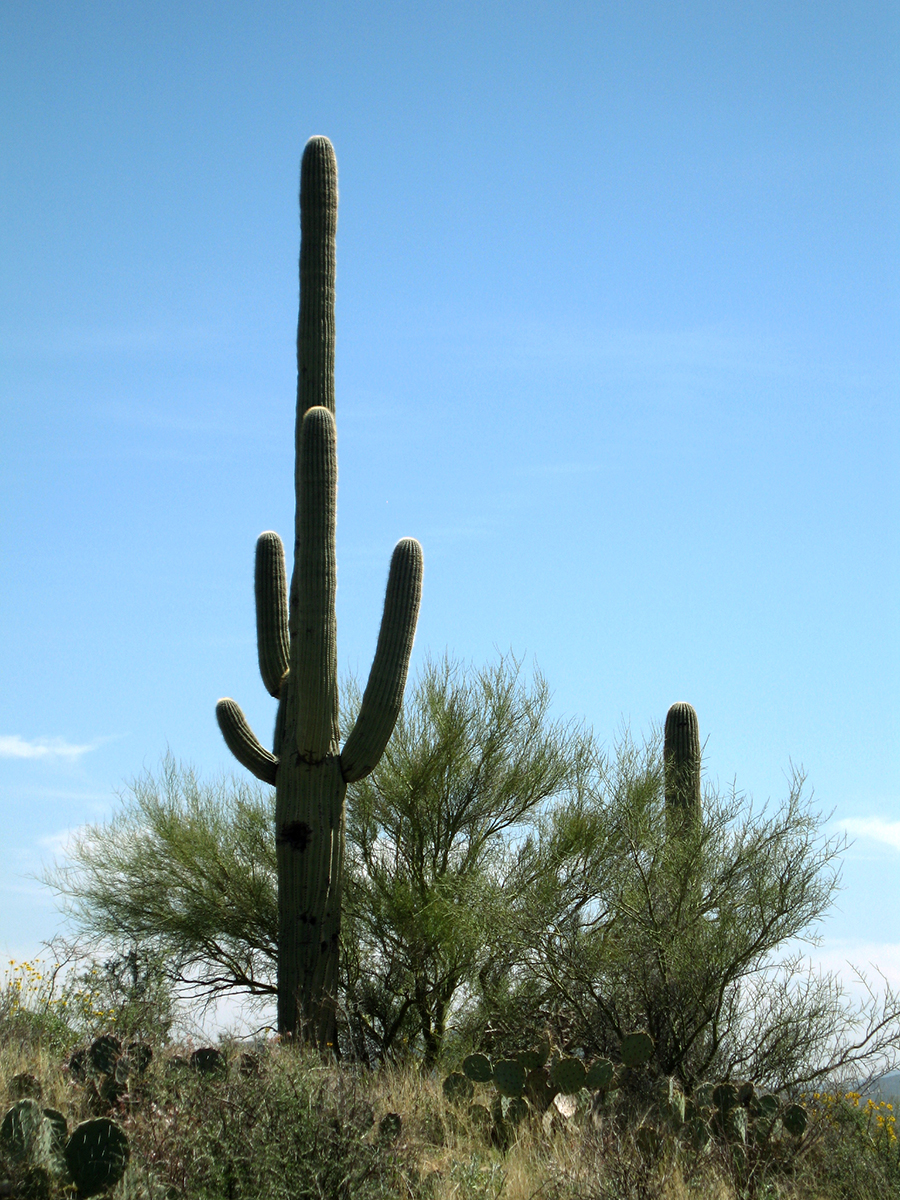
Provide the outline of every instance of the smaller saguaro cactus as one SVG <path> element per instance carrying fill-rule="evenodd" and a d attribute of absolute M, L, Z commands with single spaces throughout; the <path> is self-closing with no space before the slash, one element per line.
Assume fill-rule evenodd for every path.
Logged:
<path fill-rule="evenodd" d="M 669 708 L 666 719 L 664 737 L 664 761 L 665 799 L 667 822 L 681 828 L 686 821 L 698 821 L 701 813 L 701 751 L 697 713 L 689 703 L 677 702 Z"/>

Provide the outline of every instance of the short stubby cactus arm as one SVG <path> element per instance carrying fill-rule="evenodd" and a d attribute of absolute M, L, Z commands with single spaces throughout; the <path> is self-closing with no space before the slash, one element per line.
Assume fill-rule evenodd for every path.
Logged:
<path fill-rule="evenodd" d="M 228 747 L 240 763 L 265 784 L 275 785 L 278 759 L 263 747 L 253 733 L 239 705 L 231 698 L 223 698 L 217 702 L 216 713 L 219 726 Z"/>
<path fill-rule="evenodd" d="M 699 819 L 701 812 L 701 751 L 698 716 L 695 710 L 688 702 L 677 702 L 669 708 L 665 722 L 664 745 L 665 798 L 667 817 L 673 817 L 678 813 L 682 819 Z"/>
<path fill-rule="evenodd" d="M 288 620 L 288 605 L 285 562 L 283 545 L 277 533 L 268 531 L 261 534 L 257 541 L 255 567 L 255 588 L 258 654 L 261 676 L 268 693 L 278 699 L 289 666 L 290 646 Z"/>
<path fill-rule="evenodd" d="M 290 603 L 290 634 L 291 660 L 288 690 L 287 728 L 295 731 L 294 749 L 306 763 L 316 763 L 338 751 L 338 699 L 335 601 L 336 597 L 336 560 L 335 541 L 337 470 L 336 429 L 333 414 L 326 408 L 320 406 L 309 409 L 303 419 L 296 482 L 297 503 L 294 564 Z"/>
<path fill-rule="evenodd" d="M 419 541 L 405 537 L 396 546 L 392 556 L 381 626 L 375 656 L 357 720 L 341 753 L 341 770 L 346 783 L 355 782 L 371 772 L 377 764 L 391 735 L 401 707 L 416 627 L 422 587 L 423 555 Z"/>

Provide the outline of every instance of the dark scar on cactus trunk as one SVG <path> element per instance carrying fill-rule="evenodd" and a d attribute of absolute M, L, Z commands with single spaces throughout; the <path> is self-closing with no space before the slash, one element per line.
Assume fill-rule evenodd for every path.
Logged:
<path fill-rule="evenodd" d="M 289 844 L 293 850 L 301 851 L 305 850 L 311 839 L 313 830 L 308 824 L 302 821 L 293 821 L 282 826 L 280 834 L 277 839 L 278 844 Z"/>

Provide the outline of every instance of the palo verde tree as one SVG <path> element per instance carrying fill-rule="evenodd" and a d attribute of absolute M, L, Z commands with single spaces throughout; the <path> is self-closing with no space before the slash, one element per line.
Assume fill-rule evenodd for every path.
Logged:
<path fill-rule="evenodd" d="M 590 739 L 579 727 L 549 717 L 550 691 L 539 671 L 526 680 L 519 662 L 510 655 L 478 669 L 451 659 L 428 660 L 408 690 L 393 737 L 372 773 L 348 787 L 337 1046 L 367 1061 L 395 1056 L 403 1049 L 432 1061 L 441 1051 L 452 1014 L 477 987 L 478 976 L 497 953 L 491 911 L 515 903 L 505 892 L 512 843 L 531 827 L 537 810 L 563 799 L 589 755 Z M 45 879 L 62 897 L 79 950 L 109 956 L 135 945 L 164 963 L 181 996 L 202 1001 L 231 994 L 268 1002 L 277 993 L 278 903 L 273 791 L 246 779 L 203 780 L 168 754 L 157 773 L 144 772 L 120 794 L 121 806 L 109 822 L 78 830 L 69 844 L 66 862 L 45 874 Z M 349 686 L 347 709 L 355 709 L 357 697 Z"/>
<path fill-rule="evenodd" d="M 234 700 L 219 700 L 216 713 L 225 740 L 237 759 L 259 779 L 275 786 L 278 895 L 278 1030 L 319 1044 L 334 1043 L 343 873 L 344 801 L 347 784 L 363 778 L 378 762 L 400 709 L 419 608 L 422 573 L 422 549 L 415 539 L 401 539 L 393 553 L 380 632 L 372 668 L 356 722 L 341 750 L 339 734 L 335 604 L 336 580 L 335 530 L 337 474 L 334 381 L 334 316 L 337 167 L 332 145 L 322 136 L 309 140 L 302 158 L 300 197 L 301 233 L 296 436 L 294 566 L 288 598 L 283 545 L 275 532 L 262 533 L 257 543 L 255 582 L 259 662 L 263 683 L 278 703 L 273 753 L 263 749 Z"/>
<path fill-rule="evenodd" d="M 355 1052 L 362 1057 L 391 1055 L 404 1045 L 420 1054 L 431 1065 L 443 1050 L 449 1022 L 496 951 L 489 913 L 515 902 L 505 886 L 515 843 L 530 829 L 540 808 L 566 795 L 589 753 L 590 739 L 580 727 L 550 718 L 551 691 L 539 672 L 525 680 L 520 662 L 510 655 L 477 670 L 451 659 L 427 660 L 402 710 L 393 735 L 376 770 L 348 790 L 346 915 L 350 934 L 345 959 L 345 1012 Z"/>
<path fill-rule="evenodd" d="M 162 966 L 181 998 L 202 1003 L 237 994 L 269 1002 L 276 995 L 278 912 L 274 790 L 249 779 L 226 776 L 207 782 L 168 753 L 157 772 L 146 771 L 119 793 L 119 808 L 107 822 L 76 829 L 67 847 L 65 860 L 44 872 L 43 881 L 58 894 L 69 923 L 70 952 L 80 957 L 121 958 L 133 947 Z"/>

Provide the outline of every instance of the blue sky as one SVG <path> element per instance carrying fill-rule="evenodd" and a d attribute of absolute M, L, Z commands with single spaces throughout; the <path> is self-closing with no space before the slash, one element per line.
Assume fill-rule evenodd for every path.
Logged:
<path fill-rule="evenodd" d="M 644 733 L 679 699 L 698 708 L 709 776 L 765 800 L 785 796 L 791 763 L 804 765 L 822 809 L 856 837 L 821 959 L 877 963 L 900 984 L 900 948 L 894 920 L 900 859 L 900 620 L 898 612 L 900 13 L 891 2 L 479 3 L 94 3 L 38 2 L 0 8 L 0 281 L 0 384 L 2 388 L 0 794 L 4 820 L 0 952 L 28 958 L 59 925 L 54 898 L 32 878 L 74 828 L 114 812 L 115 791 L 170 750 L 208 775 L 233 767 L 213 717 L 217 697 L 234 695 L 262 736 L 275 718 L 256 666 L 251 562 L 258 532 L 292 528 L 298 160 L 309 135 L 327 133 L 338 153 L 339 650 L 341 666 L 365 677 L 374 647 L 390 550 L 399 536 L 416 535 L 425 547 L 425 586 L 415 657 L 447 650 L 478 664 L 509 647 L 541 667 L 555 692 L 557 713 L 585 718 L 608 745 L 624 722 Z"/>

